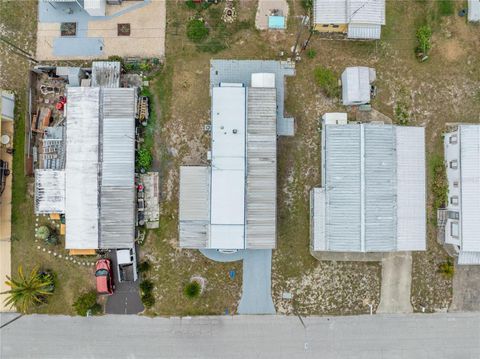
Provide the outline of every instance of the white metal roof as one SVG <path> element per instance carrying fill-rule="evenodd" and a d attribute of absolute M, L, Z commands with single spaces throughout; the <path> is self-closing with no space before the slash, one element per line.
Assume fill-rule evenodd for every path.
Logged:
<path fill-rule="evenodd" d="M 65 203 L 66 223 L 66 249 L 98 249 L 99 226 L 99 183 L 98 179 L 99 159 L 99 108 L 100 88 L 68 87 L 67 92 L 68 103 L 67 108 L 66 131 L 66 158 L 65 177 L 66 189 L 65 193 L 66 199 Z"/>
<path fill-rule="evenodd" d="M 0 108 L 1 112 L 0 121 L 3 119 L 4 120 L 14 120 L 14 115 L 15 99 L 14 94 L 8 91 L 0 90 L 1 96 Z"/>
<path fill-rule="evenodd" d="M 385 25 L 385 0 L 315 0 L 314 7 L 314 22 L 317 24 L 370 24 Z"/>
<path fill-rule="evenodd" d="M 344 105 L 356 105 L 369 103 L 371 96 L 370 97 L 371 83 L 375 77 L 375 70 L 367 67 L 347 67 L 342 74 L 341 78 L 342 82 L 342 101 Z"/>
<path fill-rule="evenodd" d="M 211 189 L 211 224 L 244 224 L 245 220 L 245 146 L 246 126 L 245 107 L 246 95 L 244 87 L 217 87 L 213 89 L 212 100 L 212 166 Z"/>
<path fill-rule="evenodd" d="M 105 16 L 106 14 L 106 0 L 84 0 L 84 8 L 87 13 L 92 16 Z"/>
<path fill-rule="evenodd" d="M 468 0 L 468 20 L 474 22 L 480 21 L 480 0 Z"/>
<path fill-rule="evenodd" d="M 351 24 L 348 26 L 347 37 L 351 39 L 381 39 L 381 25 L 371 24 Z"/>
<path fill-rule="evenodd" d="M 367 252 L 385 252 L 399 250 L 421 250 L 425 248 L 425 205 L 424 132 L 423 128 L 368 124 L 356 125 L 324 125 L 322 133 L 323 163 L 322 183 L 324 194 L 315 190 L 312 195 L 313 227 L 314 233 L 313 244 L 315 250 Z M 315 201 L 325 204 L 325 210 L 320 209 Z M 319 240 L 318 233 L 324 233 L 325 240 Z"/>
<path fill-rule="evenodd" d="M 51 170 L 35 169 L 35 214 L 64 213 L 65 209 L 65 172 L 62 170 Z"/>
<path fill-rule="evenodd" d="M 463 125 L 459 127 L 460 133 L 461 148 L 460 152 L 461 190 L 461 225 L 462 241 L 461 250 L 467 252 L 476 251 L 480 251 L 480 178 L 480 126 L 476 125 Z"/>

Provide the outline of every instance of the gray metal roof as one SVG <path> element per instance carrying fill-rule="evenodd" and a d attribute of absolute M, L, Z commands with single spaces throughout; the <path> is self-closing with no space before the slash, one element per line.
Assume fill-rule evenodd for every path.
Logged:
<path fill-rule="evenodd" d="M 204 166 L 180 166 L 179 217 L 179 234 L 180 246 L 186 248 L 206 248 L 209 236 L 210 214 L 210 185 L 211 171 L 210 167 Z"/>
<path fill-rule="evenodd" d="M 121 67 L 120 62 L 104 61 L 94 61 L 92 64 L 92 81 L 91 86 L 94 87 L 117 88 L 120 86 L 120 71 Z"/>
<path fill-rule="evenodd" d="M 277 164 L 276 157 L 277 153 L 276 140 L 276 88 L 249 88 L 247 95 L 247 160 L 246 205 L 246 249 L 276 248 L 276 184 Z"/>
<path fill-rule="evenodd" d="M 5 120 L 14 120 L 14 116 L 15 98 L 14 94 L 11 92 L 3 90 L 0 90 L 1 97 L 0 102 L 0 109 L 1 111 L 0 120 L 4 119 Z"/>
<path fill-rule="evenodd" d="M 243 83 L 245 87 L 250 87 L 251 83 L 251 75 L 254 73 L 274 73 L 275 77 L 277 114 L 277 131 L 279 136 L 294 136 L 294 127 L 292 118 L 284 118 L 285 76 L 295 76 L 295 64 L 290 62 L 283 61 L 263 60 L 210 60 L 210 90 L 221 83 Z"/>
<path fill-rule="evenodd" d="M 135 225 L 135 186 L 134 182 L 135 170 L 135 124 L 136 102 L 136 92 L 134 88 L 105 88 L 101 90 L 102 109 L 101 124 L 101 149 L 102 159 L 101 163 L 100 240 L 100 248 L 128 248 L 133 246 Z"/>
<path fill-rule="evenodd" d="M 65 172 L 62 170 L 49 170 L 37 169 L 35 172 L 35 213 L 38 214 L 61 213 L 65 213 Z"/>
<path fill-rule="evenodd" d="M 325 125 L 322 134 L 323 163 L 322 184 L 326 196 L 313 196 L 312 200 L 324 200 L 325 212 L 318 209 L 318 204 L 313 204 L 314 212 L 325 214 L 312 219 L 317 230 L 317 236 L 321 235 L 325 238 L 317 237 L 314 242 L 320 244 L 317 250 L 369 252 L 384 252 L 398 250 L 425 250 L 426 221 L 425 216 L 425 161 L 424 128 L 400 127 L 389 125 L 364 124 L 366 125 Z"/>
<path fill-rule="evenodd" d="M 314 22 L 317 24 L 368 24 L 385 25 L 385 0 L 315 0 L 314 7 Z"/>

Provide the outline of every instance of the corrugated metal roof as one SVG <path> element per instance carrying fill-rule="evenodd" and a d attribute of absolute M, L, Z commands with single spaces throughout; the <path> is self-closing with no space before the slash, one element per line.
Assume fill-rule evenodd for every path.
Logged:
<path fill-rule="evenodd" d="M 120 84 L 120 73 L 121 67 L 120 62 L 106 61 L 94 61 L 92 64 L 92 81 L 91 86 L 94 87 L 119 88 Z"/>
<path fill-rule="evenodd" d="M 190 248 L 206 248 L 209 236 L 210 214 L 210 178 L 211 176 L 210 167 L 204 166 L 180 166 L 180 173 L 179 215 L 179 239 L 181 247 Z"/>
<path fill-rule="evenodd" d="M 61 213 L 65 213 L 65 173 L 62 169 L 58 171 L 54 170 L 49 170 L 35 169 L 35 213 L 38 214 Z"/>
<path fill-rule="evenodd" d="M 102 155 L 101 178 L 100 235 L 100 248 L 129 248 L 133 246 L 135 225 L 135 187 L 134 180 L 135 170 L 134 166 L 135 160 L 135 129 L 136 95 L 135 88 L 106 88 L 101 90 L 102 104 L 101 151 Z"/>
<path fill-rule="evenodd" d="M 480 263 L 480 252 L 474 251 L 476 252 L 472 252 L 460 251 L 458 257 L 458 264 L 461 265 L 479 265 Z"/>
<path fill-rule="evenodd" d="M 68 87 L 67 92 L 68 103 L 67 108 L 66 133 L 66 162 L 65 175 L 66 189 L 65 193 L 66 199 L 65 205 L 66 223 L 66 249 L 98 249 L 99 222 L 99 184 L 98 179 L 99 157 L 99 109 L 100 89 L 85 87 Z"/>
<path fill-rule="evenodd" d="M 369 24 L 351 24 L 348 26 L 347 37 L 353 39 L 381 39 L 381 25 Z"/>
<path fill-rule="evenodd" d="M 372 24 L 385 25 L 385 0 L 315 0 L 314 9 L 314 22 L 317 24 Z"/>
<path fill-rule="evenodd" d="M 276 175 L 277 171 L 276 162 L 276 88 L 249 88 L 247 106 L 247 148 L 246 219 L 246 248 L 255 249 L 276 248 Z"/>
<path fill-rule="evenodd" d="M 345 105 L 352 105 L 365 104 L 370 102 L 371 93 L 371 73 L 376 71 L 367 67 L 347 67 L 341 75 L 342 85 L 342 103 Z"/>
<path fill-rule="evenodd" d="M 474 22 L 480 21 L 480 0 L 468 0 L 468 20 Z"/>
<path fill-rule="evenodd" d="M 65 126 L 58 126 L 56 127 L 47 127 L 44 132 L 44 135 L 42 140 L 42 153 L 39 154 L 41 158 L 41 164 L 44 169 L 64 169 L 65 165 L 65 142 L 64 144 Z"/>
<path fill-rule="evenodd" d="M 326 250 L 325 225 L 325 190 L 322 188 L 313 188 L 310 194 L 310 199 L 311 211 L 310 215 L 311 237 L 313 248 L 313 250 L 318 251 L 322 251 Z"/>
<path fill-rule="evenodd" d="M 426 165 L 425 160 L 425 135 L 424 128 L 400 127 L 396 127 L 396 150 L 397 172 L 397 250 L 426 250 L 426 243 L 425 239 L 426 233 L 426 196 L 425 191 L 426 187 L 425 172 Z"/>
<path fill-rule="evenodd" d="M 363 124 L 365 125 L 324 125 L 322 140 L 324 164 L 325 216 L 316 215 L 319 211 L 314 203 L 314 226 L 317 230 L 323 226 L 326 239 L 326 251 L 384 252 L 398 250 L 416 250 L 425 248 L 425 191 L 424 146 L 424 128 L 405 128 L 389 125 Z M 414 228 L 406 228 L 410 223 L 419 224 Z M 319 196 L 313 196 L 313 201 L 319 200 Z M 418 212 L 420 217 L 410 217 Z M 397 233 L 402 243 L 397 243 Z M 411 195 L 420 197 L 412 199 Z M 402 156 L 401 160 L 397 160 L 398 156 Z"/>
<path fill-rule="evenodd" d="M 460 134 L 461 148 L 460 152 L 461 190 L 461 216 L 460 214 L 462 242 L 461 250 L 467 252 L 480 251 L 480 221 L 479 223 L 480 215 L 480 126 L 476 125 L 463 125 L 459 127 Z"/>

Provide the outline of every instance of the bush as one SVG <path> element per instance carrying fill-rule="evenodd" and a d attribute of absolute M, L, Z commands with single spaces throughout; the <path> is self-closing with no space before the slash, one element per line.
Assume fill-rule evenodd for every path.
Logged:
<path fill-rule="evenodd" d="M 309 49 L 307 52 L 307 57 L 310 59 L 316 58 L 315 57 L 317 53 L 315 49 Z"/>
<path fill-rule="evenodd" d="M 338 85 L 337 75 L 332 70 L 325 68 L 321 67 L 317 67 L 314 72 L 315 79 L 317 84 L 324 92 L 327 96 L 333 98 L 338 97 L 340 93 L 340 89 Z"/>
<path fill-rule="evenodd" d="M 187 37 L 192 41 L 196 43 L 200 43 L 206 39 L 209 33 L 208 29 L 205 25 L 204 21 L 199 19 L 191 19 L 187 25 Z"/>
<path fill-rule="evenodd" d="M 81 294 L 74 303 L 73 306 L 77 314 L 82 316 L 86 316 L 89 310 L 93 316 L 101 312 L 101 306 L 97 302 L 97 294 L 93 291 Z"/>
<path fill-rule="evenodd" d="M 192 0 L 186 0 L 185 3 L 186 6 L 190 9 L 196 9 L 196 3 Z"/>
<path fill-rule="evenodd" d="M 154 286 L 153 282 L 149 280 L 145 280 L 141 282 L 139 286 L 143 294 L 151 294 L 153 290 Z"/>
<path fill-rule="evenodd" d="M 452 263 L 451 259 L 447 259 L 447 261 L 440 264 L 438 269 L 439 273 L 443 274 L 446 279 L 452 279 L 454 275 L 455 271 L 455 268 L 453 262 Z"/>
<path fill-rule="evenodd" d="M 409 115 L 407 107 L 407 105 L 403 102 L 400 101 L 396 103 L 395 110 L 395 118 L 398 124 L 403 125 L 407 125 L 409 121 Z"/>
<path fill-rule="evenodd" d="M 452 0 L 439 0 L 438 2 L 438 6 L 439 14 L 442 16 L 449 16 L 454 14 L 454 4 Z"/>
<path fill-rule="evenodd" d="M 143 147 L 138 150 L 137 157 L 137 165 L 141 168 L 143 168 L 147 170 L 150 168 L 153 158 L 151 152 L 147 148 Z"/>
<path fill-rule="evenodd" d="M 427 25 L 422 25 L 424 26 L 419 27 L 416 33 L 416 36 L 418 43 L 417 53 L 420 53 L 426 56 L 431 48 L 431 40 L 432 32 L 431 28 Z"/>
<path fill-rule="evenodd" d="M 197 281 L 193 281 L 191 282 L 190 282 L 185 286 L 184 291 L 185 296 L 190 299 L 196 298 L 200 295 L 201 289 L 201 285 Z"/>
<path fill-rule="evenodd" d="M 313 7 L 313 0 L 301 0 L 301 3 L 303 7 L 306 11 L 311 11 Z"/>
<path fill-rule="evenodd" d="M 140 273 L 144 273 L 149 271 L 151 267 L 151 265 L 149 261 L 145 260 L 145 261 L 140 262 L 138 266 L 138 270 Z"/>
<path fill-rule="evenodd" d="M 50 228 L 47 226 L 40 226 L 37 230 L 37 232 L 36 233 L 38 238 L 43 240 L 47 240 L 50 235 Z"/>
<path fill-rule="evenodd" d="M 155 299 L 152 293 L 148 292 L 150 293 L 146 293 L 141 296 L 141 300 L 143 304 L 146 308 L 151 308 L 155 303 Z"/>
<path fill-rule="evenodd" d="M 50 245 L 54 245 L 58 244 L 59 240 L 57 233 L 51 233 L 45 241 L 46 243 Z"/>

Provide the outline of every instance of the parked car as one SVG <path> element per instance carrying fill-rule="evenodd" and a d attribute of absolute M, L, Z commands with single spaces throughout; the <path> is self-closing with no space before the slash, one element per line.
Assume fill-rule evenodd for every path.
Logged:
<path fill-rule="evenodd" d="M 113 280 L 113 276 L 112 267 L 110 259 L 99 259 L 96 263 L 96 273 L 95 271 L 96 281 L 97 293 L 100 294 L 112 295 L 114 289 Z"/>

